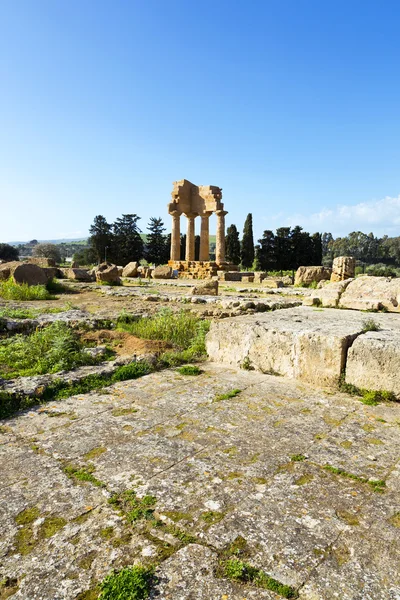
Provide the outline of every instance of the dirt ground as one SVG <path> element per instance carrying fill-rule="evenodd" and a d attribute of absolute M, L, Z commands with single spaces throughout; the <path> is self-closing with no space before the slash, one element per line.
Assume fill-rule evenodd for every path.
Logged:
<path fill-rule="evenodd" d="M 139 355 L 152 353 L 157 355 L 173 347 L 172 345 L 164 341 L 152 340 L 147 340 L 139 338 L 127 332 L 108 330 L 103 329 L 85 333 L 82 337 L 82 341 L 93 342 L 97 345 L 110 345 L 117 355 L 121 356 L 132 355 Z"/>

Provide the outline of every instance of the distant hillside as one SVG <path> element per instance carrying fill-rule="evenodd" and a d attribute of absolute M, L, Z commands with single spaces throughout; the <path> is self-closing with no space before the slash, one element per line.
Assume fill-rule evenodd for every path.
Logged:
<path fill-rule="evenodd" d="M 42 240 L 36 240 L 40 243 L 48 243 L 57 244 L 66 243 L 83 244 L 83 245 L 87 244 L 87 238 L 82 238 L 70 239 L 62 238 L 64 239 Z M 29 244 L 30 239 L 27 241 L 16 241 L 6 242 L 13 246 L 24 245 Z"/>

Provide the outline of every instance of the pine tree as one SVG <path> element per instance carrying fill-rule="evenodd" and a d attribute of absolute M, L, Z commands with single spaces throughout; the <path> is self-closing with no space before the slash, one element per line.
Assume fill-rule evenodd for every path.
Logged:
<path fill-rule="evenodd" d="M 276 261 L 275 238 L 273 231 L 269 230 L 265 230 L 262 238 L 258 240 L 259 244 L 259 249 L 257 253 L 260 270 L 268 272 L 276 270 L 277 266 Z"/>
<path fill-rule="evenodd" d="M 244 224 L 243 235 L 241 245 L 241 264 L 243 267 L 248 269 L 252 267 L 254 259 L 254 245 L 253 234 L 252 219 L 252 215 L 253 214 L 249 213 Z"/>
<path fill-rule="evenodd" d="M 123 266 L 132 261 L 138 261 L 143 258 L 144 250 L 144 246 L 143 241 L 140 235 L 141 231 L 136 222 L 141 218 L 134 214 L 125 214 L 114 222 L 112 227 L 113 231 L 112 258 L 119 264 Z"/>
<path fill-rule="evenodd" d="M 225 239 L 225 243 L 226 249 L 225 248 L 226 256 L 226 260 L 232 264 L 239 265 L 240 261 L 240 247 L 239 234 L 235 225 L 233 224 L 227 228 L 227 234 Z"/>
<path fill-rule="evenodd" d="M 89 230 L 90 236 L 88 241 L 90 246 L 96 252 L 97 260 L 100 264 L 104 260 L 105 254 L 111 255 L 111 248 L 113 243 L 112 226 L 106 221 L 105 216 L 99 215 L 94 218 L 94 221 Z"/>
<path fill-rule="evenodd" d="M 148 262 L 158 265 L 164 264 L 168 262 L 169 252 L 169 247 L 167 247 L 167 238 L 163 233 L 165 230 L 164 224 L 161 218 L 157 218 L 151 217 L 147 228 L 150 232 L 147 237 L 145 252 L 145 257 Z"/>

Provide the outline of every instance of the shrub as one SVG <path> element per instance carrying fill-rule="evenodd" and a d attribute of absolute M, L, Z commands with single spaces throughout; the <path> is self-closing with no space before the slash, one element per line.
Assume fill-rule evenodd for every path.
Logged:
<path fill-rule="evenodd" d="M 20 284 L 15 283 L 11 278 L 6 281 L 0 281 L 0 297 L 6 300 L 31 301 L 32 300 L 51 300 L 56 298 L 46 289 L 46 286 L 42 285 L 36 285 L 30 286 L 26 283 Z"/>

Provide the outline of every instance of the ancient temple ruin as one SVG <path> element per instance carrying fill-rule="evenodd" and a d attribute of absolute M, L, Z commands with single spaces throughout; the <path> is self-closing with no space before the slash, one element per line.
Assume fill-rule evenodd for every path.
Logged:
<path fill-rule="evenodd" d="M 225 217 L 226 213 L 222 199 L 222 189 L 216 186 L 195 185 L 184 179 L 173 183 L 172 200 L 168 205 L 168 211 L 172 218 L 171 253 L 169 265 L 185 277 L 204 278 L 217 275 L 218 270 L 224 271 L 229 270 L 237 270 L 237 266 L 226 263 L 225 254 Z M 215 261 L 209 262 L 209 218 L 214 212 L 217 218 L 216 239 L 216 250 Z M 180 260 L 181 231 L 180 220 L 183 214 L 187 219 L 186 242 L 185 261 Z M 198 216 L 201 220 L 199 261 L 195 261 L 195 220 Z"/>

